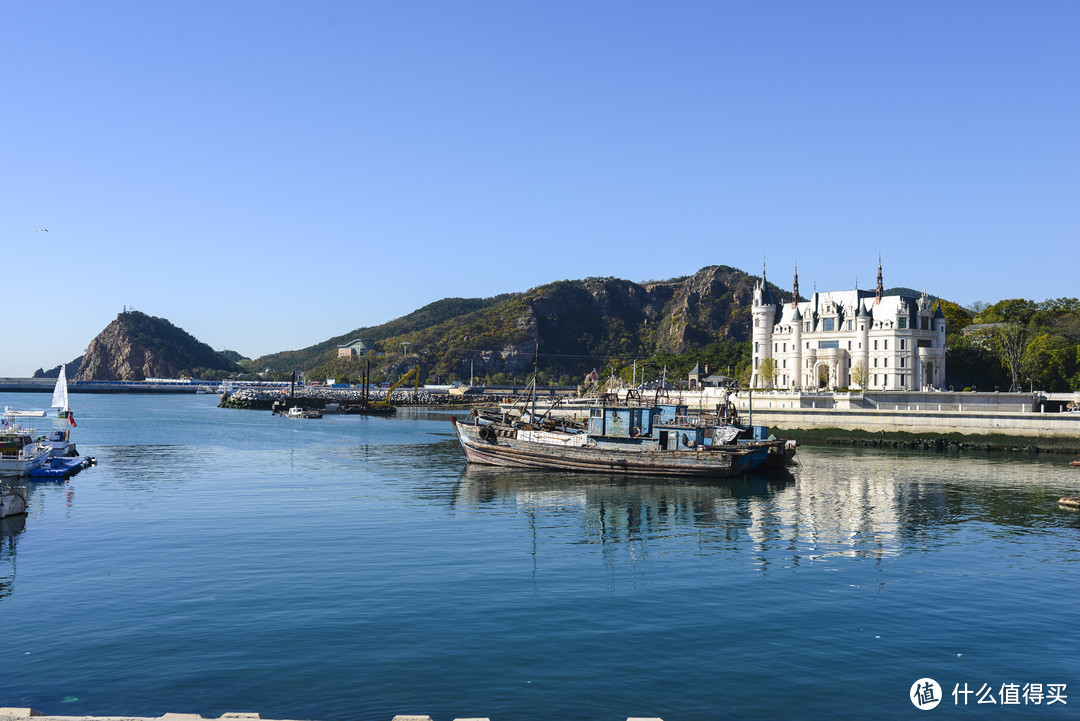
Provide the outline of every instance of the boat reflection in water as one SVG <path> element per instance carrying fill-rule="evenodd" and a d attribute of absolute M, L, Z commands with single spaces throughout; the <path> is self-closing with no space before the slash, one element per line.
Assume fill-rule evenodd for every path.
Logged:
<path fill-rule="evenodd" d="M 26 514 L 0 518 L 0 599 L 7 598 L 12 592 L 15 574 L 15 561 L 17 542 L 17 536 L 25 530 Z"/>
<path fill-rule="evenodd" d="M 735 479 L 669 479 L 506 468 L 468 464 L 461 473 L 454 503 L 457 508 L 510 507 L 521 513 L 547 515 L 602 543 L 631 539 L 646 546 L 668 544 L 672 538 L 694 533 L 696 543 L 746 552 L 759 563 L 792 567 L 833 557 L 867 557 L 879 559 L 945 545 L 959 522 L 975 517 L 1010 527 L 1060 525 L 1076 518 L 1056 511 L 1045 490 L 1031 484 L 1029 465 L 986 462 L 987 477 L 975 488 L 968 481 L 949 477 L 949 465 L 936 455 L 865 453 L 812 449 L 800 465 L 783 471 L 751 472 Z"/>

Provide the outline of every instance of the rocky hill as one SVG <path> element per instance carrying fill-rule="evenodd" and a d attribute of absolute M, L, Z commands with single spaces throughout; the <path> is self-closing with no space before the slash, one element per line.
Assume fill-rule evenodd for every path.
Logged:
<path fill-rule="evenodd" d="M 91 341 L 75 375 L 73 380 L 141 380 L 154 377 L 174 378 L 183 375 L 200 378 L 226 373 L 240 372 L 240 367 L 236 363 L 163 318 L 152 317 L 137 311 L 124 311 Z"/>
<path fill-rule="evenodd" d="M 385 354 L 371 357 L 374 371 L 393 379 L 420 360 L 431 377 L 468 379 L 471 370 L 486 376 L 498 374 L 520 378 L 530 371 L 537 351 L 541 368 L 558 375 L 575 376 L 603 364 L 605 358 L 632 358 L 662 353 L 679 354 L 717 341 L 742 342 L 749 339 L 752 292 L 756 277 L 726 266 L 708 266 L 691 276 L 656 282 L 639 283 L 609 277 L 559 281 L 523 292 L 485 299 L 448 299 L 430 305 L 404 317 L 379 326 L 360 328 L 306 349 L 261 357 L 253 365 L 280 371 L 305 370 L 313 377 L 354 377 L 356 361 L 337 360 L 336 347 L 358 337 L 372 342 Z M 770 283 L 775 298 L 783 297 L 784 291 Z"/>

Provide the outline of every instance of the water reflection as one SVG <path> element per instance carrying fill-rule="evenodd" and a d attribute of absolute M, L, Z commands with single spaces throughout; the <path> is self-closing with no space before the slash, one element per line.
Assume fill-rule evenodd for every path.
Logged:
<path fill-rule="evenodd" d="M 659 546 L 680 538 L 704 552 L 737 551 L 741 558 L 750 558 L 764 570 L 774 565 L 790 568 L 835 557 L 862 557 L 880 560 L 889 556 L 922 551 L 955 541 L 967 523 L 998 525 L 1002 536 L 1015 536 L 1018 527 L 1042 534 L 1080 526 L 1080 515 L 1061 512 L 1056 502 L 1068 480 L 1046 472 L 1054 467 L 996 459 L 976 459 L 917 454 L 826 452 L 804 452 L 802 463 L 784 476 L 749 474 L 739 479 L 672 481 L 486 467 L 469 464 L 460 474 L 452 503 L 459 508 L 511 508 L 530 517 L 557 515 L 576 526 L 581 544 L 635 544 Z"/>
<path fill-rule="evenodd" d="M 0 519 L 0 599 L 10 596 L 13 591 L 18 536 L 25 530 L 26 514 L 21 514 L 16 516 L 10 516 Z"/>

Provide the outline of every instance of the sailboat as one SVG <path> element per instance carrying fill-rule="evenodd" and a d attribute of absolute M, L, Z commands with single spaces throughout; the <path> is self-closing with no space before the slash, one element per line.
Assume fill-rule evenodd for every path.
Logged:
<path fill-rule="evenodd" d="M 61 365 L 57 382 L 55 386 L 52 401 L 52 407 L 58 408 L 58 417 L 65 418 L 70 417 L 68 397 L 68 388 L 65 365 Z"/>

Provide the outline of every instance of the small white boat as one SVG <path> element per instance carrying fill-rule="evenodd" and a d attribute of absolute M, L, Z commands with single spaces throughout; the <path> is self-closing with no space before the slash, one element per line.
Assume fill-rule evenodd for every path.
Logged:
<path fill-rule="evenodd" d="M 49 445 L 51 449 L 50 454 L 50 458 L 63 457 L 74 457 L 79 455 L 75 444 L 70 441 L 70 430 L 53 430 L 38 440 L 40 442 Z"/>
<path fill-rule="evenodd" d="M 0 423 L 0 475 L 17 476 L 24 476 L 41 465 L 52 454 L 52 446 L 34 438 L 31 430 L 21 426 L 16 419 L 27 417 L 44 417 L 45 411 L 36 412 L 16 411 L 5 407 Z"/>
<path fill-rule="evenodd" d="M 69 416 L 68 386 L 67 382 L 65 365 L 61 365 L 57 382 L 54 388 L 52 403 L 53 407 L 58 409 L 58 416 L 65 418 Z"/>
<path fill-rule="evenodd" d="M 281 415 L 288 418 L 305 419 L 319 419 L 324 416 L 319 411 L 307 410 L 297 406 L 294 406 L 289 408 L 287 412 Z"/>
<path fill-rule="evenodd" d="M 0 519 L 26 513 L 26 498 L 23 492 L 13 487 L 0 487 Z"/>

